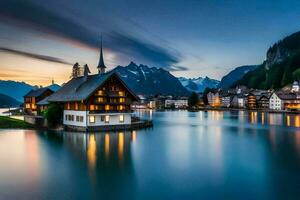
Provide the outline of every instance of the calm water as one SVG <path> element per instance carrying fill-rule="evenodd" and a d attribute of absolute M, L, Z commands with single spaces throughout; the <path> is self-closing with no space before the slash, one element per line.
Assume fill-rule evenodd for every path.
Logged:
<path fill-rule="evenodd" d="M 191 113 L 183 111 L 161 112 L 145 113 L 155 121 L 152 129 L 128 132 L 87 134 L 81 133 L 57 133 L 20 130 L 0 130 L 0 199 L 82 199 L 86 198 L 117 199 L 263 199 L 300 199 L 300 127 L 300 115 L 265 114 L 254 112 L 203 112 Z"/>

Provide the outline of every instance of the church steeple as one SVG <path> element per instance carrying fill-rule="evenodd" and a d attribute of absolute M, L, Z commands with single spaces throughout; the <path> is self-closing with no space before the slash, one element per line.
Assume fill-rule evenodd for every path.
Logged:
<path fill-rule="evenodd" d="M 106 67 L 104 63 L 103 55 L 102 44 L 102 37 L 101 35 L 101 40 L 100 55 L 99 62 L 97 67 L 99 75 L 100 74 L 101 74 L 105 73 L 105 69 Z"/>

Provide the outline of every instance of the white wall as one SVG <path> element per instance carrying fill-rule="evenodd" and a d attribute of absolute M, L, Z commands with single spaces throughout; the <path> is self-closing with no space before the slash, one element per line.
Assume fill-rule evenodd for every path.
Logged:
<path fill-rule="evenodd" d="M 88 126 L 100 126 L 113 125 L 130 124 L 131 124 L 131 114 L 129 113 L 106 113 L 104 114 L 88 114 Z M 95 116 L 95 123 L 90 122 L 90 116 Z M 120 122 L 120 115 L 123 115 L 124 117 L 124 122 Z M 105 116 L 109 116 L 109 123 L 105 122 Z M 104 116 L 104 121 L 101 121 L 101 116 Z"/>
<path fill-rule="evenodd" d="M 65 125 L 71 125 L 85 127 L 86 125 L 86 111 L 82 111 L 68 110 L 64 110 L 63 123 Z M 71 115 L 75 116 L 72 118 L 75 120 L 71 121 L 66 119 L 66 115 Z M 78 121 L 76 121 L 76 116 L 83 116 L 83 120 L 82 122 Z"/>
<path fill-rule="evenodd" d="M 273 110 L 282 110 L 283 108 L 283 101 L 274 93 L 273 93 L 270 98 L 269 101 L 269 108 Z"/>

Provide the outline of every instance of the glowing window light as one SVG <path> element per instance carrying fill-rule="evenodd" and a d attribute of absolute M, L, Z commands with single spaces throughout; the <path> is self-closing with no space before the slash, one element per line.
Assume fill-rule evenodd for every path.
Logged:
<path fill-rule="evenodd" d="M 91 123 L 95 123 L 95 116 L 89 116 L 89 122 Z"/>
<path fill-rule="evenodd" d="M 105 117 L 105 123 L 109 123 L 110 117 L 111 116 L 107 115 Z"/>
<path fill-rule="evenodd" d="M 119 117 L 119 121 L 122 122 L 124 122 L 124 115 L 120 115 Z"/>

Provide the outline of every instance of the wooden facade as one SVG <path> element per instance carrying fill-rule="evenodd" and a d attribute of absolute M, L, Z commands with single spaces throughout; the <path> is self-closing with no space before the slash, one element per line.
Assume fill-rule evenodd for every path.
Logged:
<path fill-rule="evenodd" d="M 45 88 L 41 88 L 39 89 L 30 91 L 29 93 L 24 96 L 24 112 L 27 114 L 37 114 L 38 108 L 37 103 L 42 100 L 54 93 L 51 89 Z"/>
<path fill-rule="evenodd" d="M 64 110 L 69 110 L 88 111 L 91 113 L 102 113 L 131 112 L 131 108 L 130 106 L 132 102 L 134 97 L 129 91 L 127 87 L 120 81 L 119 77 L 113 74 L 107 81 L 93 92 L 87 99 L 82 101 L 68 102 L 64 102 Z"/>

